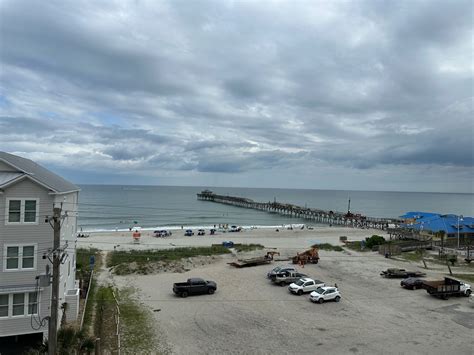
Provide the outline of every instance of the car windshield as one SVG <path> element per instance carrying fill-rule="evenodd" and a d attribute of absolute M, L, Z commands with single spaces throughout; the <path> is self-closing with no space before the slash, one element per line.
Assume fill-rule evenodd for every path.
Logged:
<path fill-rule="evenodd" d="M 305 283 L 305 281 L 301 279 L 297 281 L 296 284 L 296 285 L 301 286 Z"/>
<path fill-rule="evenodd" d="M 319 287 L 314 291 L 320 294 L 323 294 L 325 290 L 323 288 Z"/>
<path fill-rule="evenodd" d="M 315 284 L 322 284 L 325 283 L 319 280 L 314 280 Z"/>
<path fill-rule="evenodd" d="M 275 272 L 276 272 L 280 271 L 281 267 L 277 267 L 272 270 Z"/>

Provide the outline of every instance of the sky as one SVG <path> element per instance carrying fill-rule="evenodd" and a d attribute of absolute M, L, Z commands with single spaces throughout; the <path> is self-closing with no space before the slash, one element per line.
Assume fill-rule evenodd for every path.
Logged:
<path fill-rule="evenodd" d="M 166 1 L 43 1 L 0 0 L 0 150 L 26 157 L 79 184 L 136 184 L 404 191 L 474 192 L 473 1 L 309 1 L 301 0 L 279 1 L 180 0 Z"/>

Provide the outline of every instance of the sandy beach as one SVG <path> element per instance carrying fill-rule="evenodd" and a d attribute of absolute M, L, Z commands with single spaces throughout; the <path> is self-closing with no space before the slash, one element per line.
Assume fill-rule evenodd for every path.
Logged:
<path fill-rule="evenodd" d="M 198 230 L 194 230 L 195 235 L 191 237 L 184 236 L 184 230 L 173 230 L 171 237 L 157 238 L 153 236 L 153 231 L 141 231 L 140 243 L 135 243 L 132 237 L 132 232 L 126 231 L 94 232 L 88 233 L 89 237 L 78 239 L 78 247 L 94 247 L 103 250 L 120 250 L 161 249 L 190 246 L 207 246 L 230 240 L 235 243 L 256 244 L 261 244 L 268 248 L 285 248 L 292 247 L 305 249 L 316 243 L 330 243 L 336 245 L 343 244 L 339 241 L 340 236 L 347 236 L 348 240 L 362 240 L 375 234 L 387 237 L 383 231 L 372 229 L 364 229 L 337 227 L 328 227 L 322 226 L 311 229 L 295 229 L 291 230 L 280 228 L 278 232 L 273 228 L 245 229 L 240 232 L 218 232 L 214 235 L 210 235 L 208 229 L 205 236 L 196 236 Z"/>
<path fill-rule="evenodd" d="M 311 304 L 308 295 L 296 296 L 289 293 L 287 288 L 274 285 L 266 277 L 266 272 L 274 266 L 288 262 L 274 262 L 269 265 L 238 269 L 228 265 L 237 255 L 214 256 L 211 261 L 195 265 L 187 273 L 163 272 L 157 274 L 117 276 L 105 271 L 107 280 L 119 288 L 132 287 L 137 290 L 137 297 L 150 311 L 154 320 L 155 333 L 159 343 L 156 348 L 156 353 L 183 354 L 280 354 L 300 353 L 363 354 L 420 354 L 473 353 L 474 310 L 465 297 L 455 297 L 445 301 L 429 296 L 425 290 L 410 291 L 401 288 L 398 279 L 384 279 L 378 273 L 389 267 L 398 267 L 426 272 L 429 278 L 440 278 L 447 272 L 443 266 L 431 265 L 428 270 L 422 269 L 423 264 L 387 259 L 375 252 L 357 252 L 346 250 L 344 252 L 320 251 L 321 261 L 316 265 L 306 265 L 298 270 L 329 285 L 337 284 L 343 296 L 340 303 Z M 169 238 L 153 238 L 149 232 L 143 232 L 140 244 L 134 244 L 130 232 L 97 233 L 78 241 L 81 247 L 93 246 L 105 250 L 124 249 L 167 248 L 177 246 L 202 246 L 229 240 L 239 243 L 261 243 L 267 248 L 277 248 L 283 259 L 317 242 L 339 244 L 339 236 L 347 236 L 349 240 L 359 240 L 381 231 L 344 228 L 322 227 L 311 230 L 250 230 L 237 233 L 187 237 L 176 231 Z M 172 283 L 184 281 L 190 277 L 200 277 L 217 282 L 218 288 L 216 294 L 181 298 L 172 293 Z M 237 257 L 262 255 L 262 251 L 252 251 Z M 123 349 L 125 354 L 134 352 Z"/>

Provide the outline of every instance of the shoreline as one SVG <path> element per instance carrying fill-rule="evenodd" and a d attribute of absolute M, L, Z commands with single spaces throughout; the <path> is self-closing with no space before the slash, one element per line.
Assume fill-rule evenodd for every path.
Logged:
<path fill-rule="evenodd" d="M 77 233 L 90 233 L 88 234 L 97 233 L 104 233 L 127 232 L 137 229 L 141 231 L 167 230 L 176 231 L 189 229 L 194 230 L 202 229 L 209 230 L 213 228 L 218 229 L 225 229 L 219 227 L 219 223 L 215 225 L 184 225 L 180 226 L 174 225 L 170 225 L 150 227 L 146 227 L 136 226 L 125 228 L 115 228 L 85 229 L 81 227 Z M 299 223 L 294 223 L 292 224 L 268 225 L 249 225 L 239 226 L 242 230 L 265 229 L 271 229 L 282 228 L 286 229 L 291 226 L 294 228 L 301 228 L 301 226 L 315 228 L 321 226 L 326 226 L 326 224 L 319 224 L 315 223 L 311 224 Z M 231 224 L 226 224 L 229 226 Z"/>
<path fill-rule="evenodd" d="M 373 229 L 365 229 L 346 227 L 317 226 L 312 229 L 282 229 L 278 230 L 271 228 L 245 229 L 240 232 L 217 232 L 212 236 L 207 229 L 205 236 L 199 236 L 195 235 L 190 237 L 184 236 L 184 230 L 174 231 L 171 237 L 154 237 L 152 230 L 142 229 L 140 239 L 138 243 L 133 240 L 132 231 L 113 231 L 93 232 L 86 238 L 77 238 L 77 247 L 91 247 L 106 251 L 118 250 L 168 249 L 178 247 L 208 246 L 214 244 L 220 244 L 224 241 L 230 241 L 243 244 L 260 244 L 268 248 L 287 248 L 290 244 L 292 248 L 304 250 L 315 244 L 328 243 L 335 245 L 343 245 L 339 238 L 343 236 L 352 241 L 360 241 L 375 234 L 388 237 L 388 234 L 384 231 Z"/>

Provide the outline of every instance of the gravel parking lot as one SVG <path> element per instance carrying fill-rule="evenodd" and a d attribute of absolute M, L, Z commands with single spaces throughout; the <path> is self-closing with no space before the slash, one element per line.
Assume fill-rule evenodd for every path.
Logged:
<path fill-rule="evenodd" d="M 308 295 L 298 296 L 290 294 L 286 287 L 274 286 L 265 274 L 273 267 L 284 262 L 261 266 L 239 269 L 226 264 L 236 259 L 232 254 L 217 258 L 215 263 L 197 268 L 185 273 L 164 273 L 156 275 L 113 277 L 118 286 L 135 286 L 139 291 L 139 296 L 145 305 L 160 312 L 153 312 L 156 322 L 156 334 L 161 343 L 161 350 L 166 349 L 175 354 L 285 354 L 289 353 L 374 354 L 386 353 L 401 354 L 474 354 L 474 309 L 463 296 L 445 301 L 429 296 L 425 290 L 410 291 L 401 288 L 399 279 L 386 279 L 379 276 L 380 271 L 389 267 L 402 267 L 421 270 L 413 265 L 384 258 L 374 253 L 347 253 L 322 251 L 320 264 L 306 266 L 299 270 L 332 286 L 336 282 L 344 298 L 338 303 L 312 304 Z M 217 282 L 218 288 L 216 294 L 178 298 L 172 292 L 172 283 L 184 281 L 190 277 L 200 277 Z M 442 273 L 428 270 L 429 278 L 440 278 Z M 294 254 L 295 249 L 280 249 L 282 256 Z M 247 255 L 262 255 L 261 251 Z"/>

